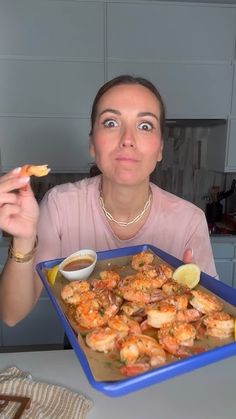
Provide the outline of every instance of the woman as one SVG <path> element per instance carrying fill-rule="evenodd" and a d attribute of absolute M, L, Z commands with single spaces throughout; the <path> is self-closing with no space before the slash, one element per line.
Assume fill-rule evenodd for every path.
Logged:
<path fill-rule="evenodd" d="M 25 316 L 32 309 L 38 298 L 42 289 L 41 281 L 34 273 L 34 266 L 38 261 L 63 257 L 81 248 L 92 248 L 98 251 L 147 243 L 152 244 L 186 262 L 195 261 L 202 270 L 217 277 L 204 213 L 194 205 L 165 191 L 150 183 L 149 178 L 156 165 L 162 158 L 165 109 L 161 96 L 152 83 L 145 79 L 125 75 L 116 78 L 107 83 L 98 91 L 93 104 L 91 116 L 90 152 L 102 174 L 98 176 L 73 183 L 57 186 L 48 192 L 41 203 L 40 214 L 27 177 L 19 177 L 19 168 L 3 176 L 0 181 L 0 228 L 13 235 L 11 254 L 6 263 L 0 283 L 0 303 L 2 319 L 9 325 L 13 325 Z M 38 234 L 38 246 L 34 245 Z M 16 256 L 20 254 L 20 261 Z"/>

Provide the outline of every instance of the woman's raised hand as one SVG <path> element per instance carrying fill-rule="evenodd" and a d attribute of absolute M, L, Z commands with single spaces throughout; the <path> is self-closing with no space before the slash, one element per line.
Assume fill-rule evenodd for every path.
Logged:
<path fill-rule="evenodd" d="M 33 236 L 36 234 L 39 212 L 39 208 L 30 185 L 30 179 L 28 176 L 20 177 L 21 168 L 17 168 L 0 177 L 0 229 L 18 238 L 28 238 Z"/>

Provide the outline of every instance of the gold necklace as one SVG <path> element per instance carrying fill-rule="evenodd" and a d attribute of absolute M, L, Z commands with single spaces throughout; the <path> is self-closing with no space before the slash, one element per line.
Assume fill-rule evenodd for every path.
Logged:
<path fill-rule="evenodd" d="M 145 204 L 143 209 L 135 218 L 128 222 L 121 221 L 117 221 L 111 214 L 111 213 L 107 211 L 105 207 L 103 198 L 101 194 L 99 198 L 102 209 L 107 219 L 117 224 L 122 227 L 126 227 L 130 225 L 138 222 L 143 216 L 146 212 L 150 206 L 152 198 L 152 192 L 150 191 L 148 199 Z"/>

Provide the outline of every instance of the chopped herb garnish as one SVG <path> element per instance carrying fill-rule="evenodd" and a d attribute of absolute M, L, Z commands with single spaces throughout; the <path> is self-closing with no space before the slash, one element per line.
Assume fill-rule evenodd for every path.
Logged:
<path fill-rule="evenodd" d="M 105 312 L 104 313 L 104 309 L 100 308 L 99 311 L 100 316 L 104 316 Z"/>

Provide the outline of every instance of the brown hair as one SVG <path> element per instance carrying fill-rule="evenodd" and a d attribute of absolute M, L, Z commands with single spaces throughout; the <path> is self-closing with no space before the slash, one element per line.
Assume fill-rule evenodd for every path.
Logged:
<path fill-rule="evenodd" d="M 120 85 L 140 85 L 145 87 L 154 94 L 158 101 L 160 105 L 160 127 L 162 136 L 164 135 L 165 119 L 165 105 L 163 100 L 159 92 L 152 82 L 144 78 L 136 76 L 129 75 L 121 75 L 112 79 L 104 84 L 98 91 L 94 99 L 91 112 L 91 116 L 90 120 L 91 122 L 91 126 L 90 135 L 92 135 L 95 122 L 97 113 L 97 109 L 100 98 L 109 90 L 114 87 Z"/>

